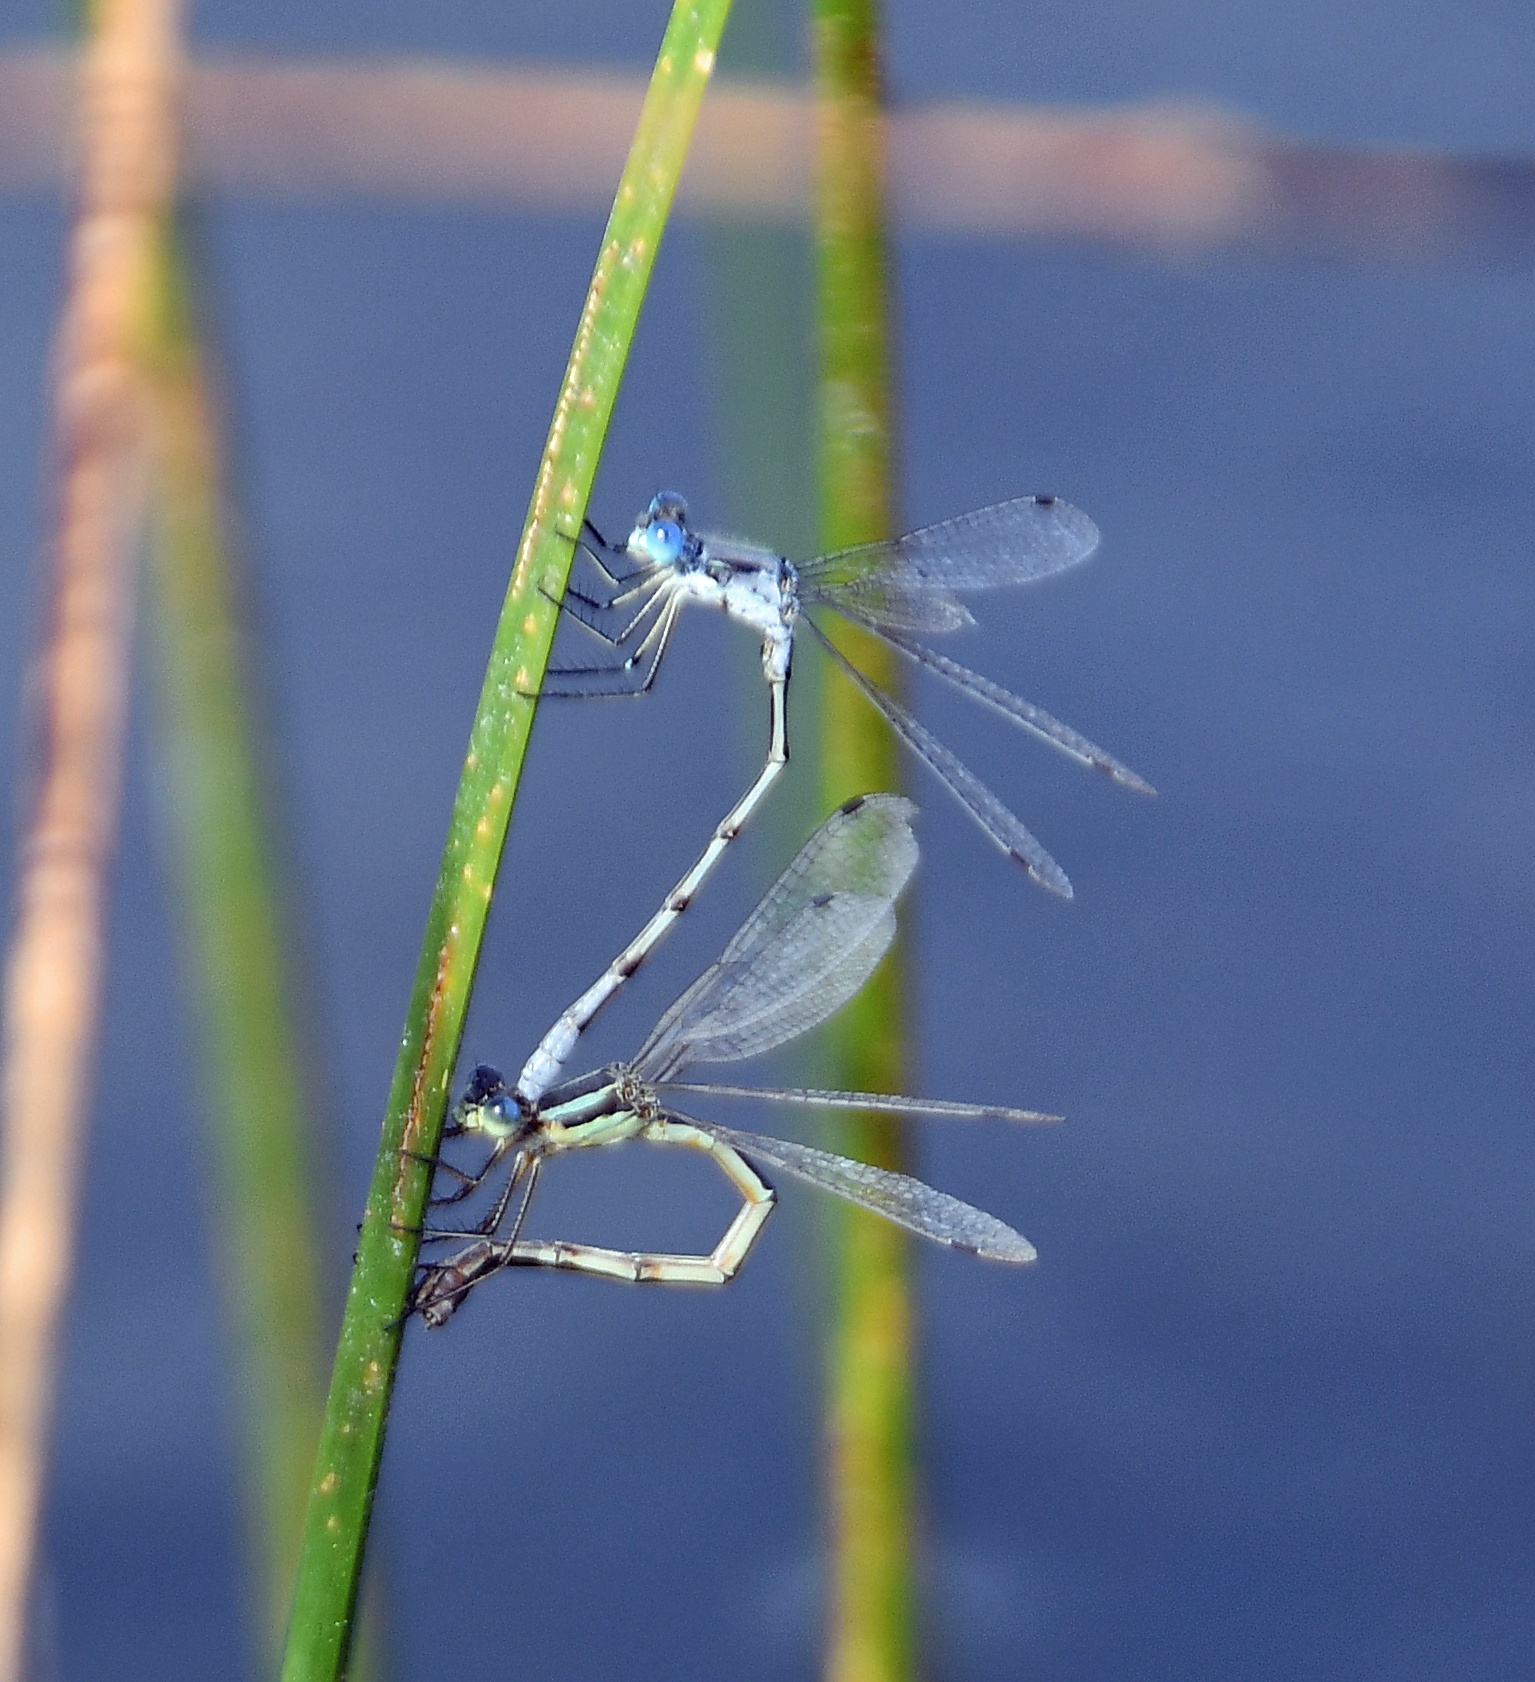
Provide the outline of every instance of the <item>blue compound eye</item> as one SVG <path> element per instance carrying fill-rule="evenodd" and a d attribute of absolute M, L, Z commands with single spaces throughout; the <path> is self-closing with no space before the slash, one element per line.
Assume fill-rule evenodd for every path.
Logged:
<path fill-rule="evenodd" d="M 645 545 L 652 559 L 658 564 L 673 565 L 681 556 L 684 544 L 684 535 L 681 527 L 672 519 L 658 519 L 648 525 L 645 532 Z"/>

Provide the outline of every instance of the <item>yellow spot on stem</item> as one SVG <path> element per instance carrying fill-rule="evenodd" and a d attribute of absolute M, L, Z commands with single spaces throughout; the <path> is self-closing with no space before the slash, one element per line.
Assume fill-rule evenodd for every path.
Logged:
<path fill-rule="evenodd" d="M 523 623 L 522 629 L 525 636 L 532 636 L 537 631 L 537 618 L 533 613 L 529 613 L 526 617 Z"/>
<path fill-rule="evenodd" d="M 318 1486 L 318 1493 L 325 1496 L 332 1495 L 339 1486 L 339 1480 L 334 1469 L 322 1479 Z"/>

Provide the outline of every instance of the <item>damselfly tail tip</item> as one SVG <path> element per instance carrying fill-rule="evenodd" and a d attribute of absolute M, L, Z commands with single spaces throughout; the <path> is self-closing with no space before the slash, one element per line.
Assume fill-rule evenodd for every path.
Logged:
<path fill-rule="evenodd" d="M 1132 770 L 1116 762 L 1112 764 L 1100 764 L 1096 767 L 1106 773 L 1116 784 L 1144 797 L 1158 798 L 1158 790 Z"/>
<path fill-rule="evenodd" d="M 1026 873 L 1036 884 L 1065 901 L 1074 900 L 1074 891 L 1069 879 L 1053 860 L 1042 861 L 1029 858 L 1019 851 L 1010 849 L 1011 856 L 1022 866 Z"/>
<path fill-rule="evenodd" d="M 1034 1126 L 1062 1124 L 1066 1119 L 1065 1115 L 1007 1106 L 977 1105 L 967 1109 L 964 1113 L 973 1114 L 976 1119 L 998 1121 L 1018 1125 Z"/>
<path fill-rule="evenodd" d="M 976 1254 L 982 1258 L 1017 1265 L 1030 1265 L 1038 1260 L 1038 1251 L 1026 1238 L 1015 1232 L 1010 1232 L 1007 1238 L 977 1249 Z"/>
<path fill-rule="evenodd" d="M 462 1305 L 475 1281 L 464 1269 L 450 1263 L 428 1267 L 411 1290 L 402 1321 L 418 1314 L 426 1328 L 434 1330 L 444 1327 Z"/>

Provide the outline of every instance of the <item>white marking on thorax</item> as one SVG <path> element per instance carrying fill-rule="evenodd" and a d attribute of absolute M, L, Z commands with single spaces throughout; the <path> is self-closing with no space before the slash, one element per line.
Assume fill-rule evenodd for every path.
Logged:
<path fill-rule="evenodd" d="M 678 574 L 676 587 L 694 601 L 721 610 L 762 637 L 764 666 L 769 677 L 786 675 L 799 605 L 793 568 L 771 551 L 730 541 L 708 540 L 707 557 L 712 551 L 713 569 L 707 563 Z"/>

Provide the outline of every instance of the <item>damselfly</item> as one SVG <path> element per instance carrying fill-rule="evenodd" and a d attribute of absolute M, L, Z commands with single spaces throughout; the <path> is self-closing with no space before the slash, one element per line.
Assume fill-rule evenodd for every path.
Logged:
<path fill-rule="evenodd" d="M 601 666 L 553 668 L 543 685 L 546 695 L 639 694 L 651 688 L 683 605 L 692 600 L 720 608 L 759 632 L 770 706 L 768 752 L 758 776 L 715 829 L 700 856 L 636 937 L 555 1023 L 523 1067 L 515 1088 L 519 1100 L 536 1104 L 557 1079 L 579 1038 L 612 996 L 658 946 L 757 810 L 788 760 L 787 697 L 794 631 L 801 621 L 995 842 L 1021 862 L 1037 882 L 1068 899 L 1072 890 L 1064 872 L 999 799 L 914 717 L 842 657 L 803 608 L 822 605 L 834 608 L 916 662 L 1068 755 L 1138 792 L 1154 794 L 1149 784 L 1074 730 L 989 680 L 912 640 L 909 630 L 953 630 L 973 621 L 955 593 L 1038 579 L 1076 564 L 1093 552 L 1099 537 L 1090 518 L 1058 498 L 1038 496 L 995 505 L 898 538 L 836 553 L 796 566 L 763 547 L 692 532 L 682 498 L 662 492 L 621 549 L 607 543 L 588 520 L 581 547 L 611 588 L 605 601 L 574 589 L 564 599 L 567 610 L 623 656 Z"/>
<path fill-rule="evenodd" d="M 761 545 L 692 531 L 682 497 L 661 492 L 621 546 L 609 544 L 588 520 L 580 546 L 600 573 L 605 596 L 574 590 L 564 601 L 572 615 L 622 656 L 599 665 L 555 667 L 546 677 L 544 694 L 565 695 L 642 693 L 653 684 L 684 604 L 693 601 L 722 610 L 759 633 L 770 704 L 769 749 L 761 774 L 721 828 L 738 834 L 787 760 L 786 697 L 795 631 L 801 623 L 998 846 L 1019 861 L 1036 883 L 1065 898 L 1073 893 L 1065 873 L 1007 806 L 913 716 L 840 653 L 806 609 L 830 607 L 901 654 L 1084 765 L 1141 794 L 1156 792 L 1142 778 L 1079 733 L 1008 690 L 915 641 L 911 633 L 952 631 L 974 622 L 958 594 L 1034 581 L 1077 565 L 1097 548 L 1098 530 L 1083 512 L 1053 496 L 1026 497 L 994 505 L 888 540 L 842 550 L 797 565 Z"/>
<path fill-rule="evenodd" d="M 429 1326 L 443 1325 L 477 1282 L 509 1266 L 558 1267 L 620 1280 L 719 1285 L 735 1276 L 771 1212 L 776 1195 L 758 1169 L 779 1169 L 939 1243 L 1014 1264 L 1036 1258 L 1029 1242 L 999 1219 L 915 1179 L 792 1142 L 743 1132 L 677 1111 L 669 1095 L 681 1092 L 880 1113 L 1037 1123 L 1061 1118 L 1003 1107 L 877 1094 L 696 1084 L 682 1078 L 695 1065 L 738 1061 L 782 1046 L 827 1019 L 863 987 L 897 931 L 894 906 L 918 860 L 910 802 L 887 794 L 851 800 L 816 831 L 715 961 L 664 1013 L 634 1059 L 578 1077 L 530 1101 L 485 1065 L 476 1069 L 446 1133 L 484 1137 L 492 1148 L 478 1172 L 449 1169 L 462 1183 L 438 1204 L 466 1197 L 510 1156 L 508 1177 L 486 1219 L 469 1232 L 428 1231 L 427 1240 L 472 1239 L 449 1259 L 424 1265 L 410 1303 Z M 633 1139 L 706 1151 L 742 1198 L 741 1209 L 709 1255 L 646 1254 L 521 1236 L 543 1163 L 560 1153 Z M 515 1197 L 517 1206 L 504 1237 L 498 1236 Z"/>

